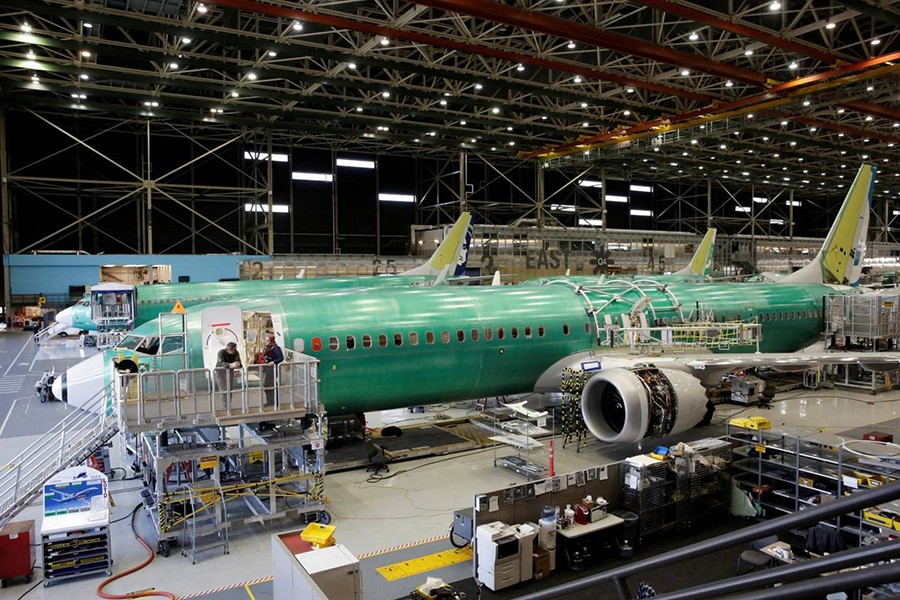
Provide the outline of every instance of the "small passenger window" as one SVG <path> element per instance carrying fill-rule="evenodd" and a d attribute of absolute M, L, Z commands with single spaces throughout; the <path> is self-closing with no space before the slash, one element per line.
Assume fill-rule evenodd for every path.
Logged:
<path fill-rule="evenodd" d="M 365 334 L 362 338 L 362 344 L 363 348 L 370 348 L 372 345 L 372 338 L 369 334 Z"/>
<path fill-rule="evenodd" d="M 544 337 L 545 333 L 545 330 L 543 325 L 539 325 L 537 329 L 538 335 L 540 337 Z"/>
<path fill-rule="evenodd" d="M 317 337 L 313 337 L 311 341 L 312 350 L 315 352 L 321 351 L 322 349 L 322 342 L 321 338 Z"/>
<path fill-rule="evenodd" d="M 410 332 L 409 335 L 409 343 L 414 346 L 418 345 L 419 341 L 419 337 L 417 332 Z"/>
<path fill-rule="evenodd" d="M 330 337 L 329 338 L 329 349 L 333 351 L 335 351 L 339 349 L 339 341 L 337 337 L 336 336 L 332 336 Z"/>
<path fill-rule="evenodd" d="M 479 337 L 479 330 L 477 329 L 472 329 L 470 333 L 470 337 L 471 341 L 476 342 L 478 341 Z"/>
<path fill-rule="evenodd" d="M 511 330 L 511 337 L 516 340 L 519 336 L 519 332 L 518 327 L 512 327 Z"/>
<path fill-rule="evenodd" d="M 530 326 L 525 326 L 524 329 L 524 337 L 527 338 L 531 338 L 532 336 L 532 331 Z"/>
<path fill-rule="evenodd" d="M 463 330 L 458 330 L 457 333 L 457 338 L 459 342 L 464 342 L 465 340 L 465 334 Z"/>
<path fill-rule="evenodd" d="M 403 344 L 403 337 L 402 333 L 395 333 L 394 336 L 394 345 L 398 347 L 402 346 Z"/>
<path fill-rule="evenodd" d="M 586 334 L 590 334 L 591 330 L 591 323 L 589 322 L 585 322 L 584 326 L 585 332 Z"/>
<path fill-rule="evenodd" d="M 379 347 L 383 348 L 387 347 L 387 338 L 386 334 L 379 334 L 378 337 L 378 341 Z"/>
<path fill-rule="evenodd" d="M 349 351 L 350 350 L 354 349 L 356 345 L 355 337 L 351 335 L 347 335 L 349 336 L 346 336 L 346 347 Z"/>
<path fill-rule="evenodd" d="M 430 331 L 426 331 L 425 338 L 426 344 L 434 344 L 435 342 L 435 336 L 434 332 Z"/>
<path fill-rule="evenodd" d="M 491 341 L 493 338 L 493 330 L 490 328 L 485 328 L 484 334 L 487 341 Z"/>
<path fill-rule="evenodd" d="M 564 336 L 565 335 L 569 335 L 569 325 L 567 324 L 563 324 L 562 328 Z"/>
<path fill-rule="evenodd" d="M 450 335 L 449 331 L 445 330 L 444 329 L 441 333 L 441 339 L 442 343 L 449 343 L 450 339 Z"/>
<path fill-rule="evenodd" d="M 505 339 L 505 332 L 503 328 L 502 327 L 497 329 L 497 340 L 501 340 Z"/>

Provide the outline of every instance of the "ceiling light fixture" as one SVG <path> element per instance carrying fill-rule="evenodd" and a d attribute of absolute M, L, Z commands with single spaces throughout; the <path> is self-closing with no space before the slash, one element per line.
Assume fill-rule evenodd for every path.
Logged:
<path fill-rule="evenodd" d="M 731 87 L 734 85 L 732 81 L 730 80 L 729 80 L 725 82 L 725 86 L 730 88 Z"/>
<path fill-rule="evenodd" d="M 208 12 L 208 8 L 203 4 L 201 3 L 197 5 L 197 11 L 202 14 L 204 14 Z"/>
<path fill-rule="evenodd" d="M 31 33 L 32 29 L 31 25 L 26 22 L 21 25 L 21 30 L 25 33 Z"/>
<path fill-rule="evenodd" d="M 576 45 L 574 41 L 569 41 L 567 45 L 567 48 L 570 49 L 575 49 L 576 47 Z"/>
<path fill-rule="evenodd" d="M 302 23 L 298 21 L 294 21 L 292 24 L 292 28 L 295 32 L 299 32 L 303 30 L 303 25 Z"/>
<path fill-rule="evenodd" d="M 253 72 L 248 72 L 246 76 L 250 81 L 254 81 L 257 79 L 257 75 Z"/>
<path fill-rule="evenodd" d="M 776 0 L 771 3 L 769 7 L 770 11 L 776 11 L 780 9 L 781 9 L 781 3 Z"/>
<path fill-rule="evenodd" d="M 836 24 L 830 21 L 825 24 L 825 28 L 828 30 L 834 29 L 836 26 Z"/>
<path fill-rule="evenodd" d="M 182 36 L 181 41 L 183 45 L 189 45 L 191 42 L 192 44 L 192 38 L 184 37 L 183 38 Z"/>
<path fill-rule="evenodd" d="M 692 41 L 697 41 L 699 38 L 699 34 L 698 36 L 697 32 L 692 32 L 689 37 L 689 40 Z"/>

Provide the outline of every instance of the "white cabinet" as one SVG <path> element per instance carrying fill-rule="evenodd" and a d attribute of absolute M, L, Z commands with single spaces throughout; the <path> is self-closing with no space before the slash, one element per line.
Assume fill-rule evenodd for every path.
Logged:
<path fill-rule="evenodd" d="M 329 600 L 358 600 L 362 599 L 360 566 L 358 559 L 340 543 L 335 545 L 296 555 L 296 559 L 305 571 Z M 302 598 L 306 600 L 306 596 L 297 596 L 297 583 L 295 579 L 294 590 L 296 598 Z"/>
<path fill-rule="evenodd" d="M 273 596 L 279 600 L 362 600 L 362 581 L 359 560 L 342 544 L 294 554 L 299 548 L 291 549 L 290 537 L 294 536 L 299 538 L 300 531 L 272 536 Z"/>

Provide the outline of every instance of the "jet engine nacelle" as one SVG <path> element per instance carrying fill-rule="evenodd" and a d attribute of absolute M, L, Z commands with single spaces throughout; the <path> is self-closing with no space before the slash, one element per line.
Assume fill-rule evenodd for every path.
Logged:
<path fill-rule="evenodd" d="M 581 409 L 587 428 L 600 440 L 606 442 L 634 442 L 646 437 L 657 438 L 687 430 L 697 425 L 705 414 L 707 402 L 705 390 L 697 378 L 683 371 L 645 366 L 615 368 L 601 371 L 587 382 L 581 395 Z"/>

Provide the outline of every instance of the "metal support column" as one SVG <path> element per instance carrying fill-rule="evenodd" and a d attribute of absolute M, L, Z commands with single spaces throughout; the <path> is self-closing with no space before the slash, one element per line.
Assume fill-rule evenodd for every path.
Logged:
<path fill-rule="evenodd" d="M 536 196 L 535 200 L 537 209 L 537 222 L 538 228 L 544 228 L 545 195 L 544 164 L 540 159 L 536 163 L 536 169 L 535 173 L 536 179 Z M 576 226 L 577 224 L 577 205 L 576 207 Z"/>
<path fill-rule="evenodd" d="M 600 175 L 601 179 L 601 192 L 600 196 L 601 204 L 601 215 L 602 223 L 601 227 L 603 232 L 605 233 L 607 229 L 607 203 L 606 199 L 607 193 L 607 186 L 605 164 L 601 169 Z"/>
<path fill-rule="evenodd" d="M 332 178 L 332 254 L 340 254 L 340 249 L 338 245 L 338 230 L 339 225 L 338 220 L 338 178 L 336 162 L 336 150 L 332 150 L 331 162 Z"/>
<path fill-rule="evenodd" d="M 146 120 L 146 171 L 143 183 L 146 190 L 146 238 L 147 242 L 146 251 L 148 255 L 153 255 L 152 197 L 152 191 L 153 183 L 151 169 L 152 169 L 151 156 L 150 119 Z"/>
<path fill-rule="evenodd" d="M 467 164 L 467 154 L 461 150 L 459 160 L 459 214 L 466 210 L 466 202 Z"/>
<path fill-rule="evenodd" d="M 11 211 L 8 184 L 8 167 L 6 121 L 5 110 L 0 109 L 0 217 L 2 221 L 3 251 L 3 290 L 4 316 L 8 325 L 11 311 L 11 290 L 9 258 L 12 252 L 12 247 L 10 221 Z"/>
<path fill-rule="evenodd" d="M 273 204 L 274 200 L 273 193 L 273 184 L 272 135 L 270 130 L 267 134 L 267 151 L 268 155 L 267 166 L 267 180 L 266 184 L 268 211 L 267 216 L 267 245 L 268 255 L 274 258 L 274 209 Z"/>

